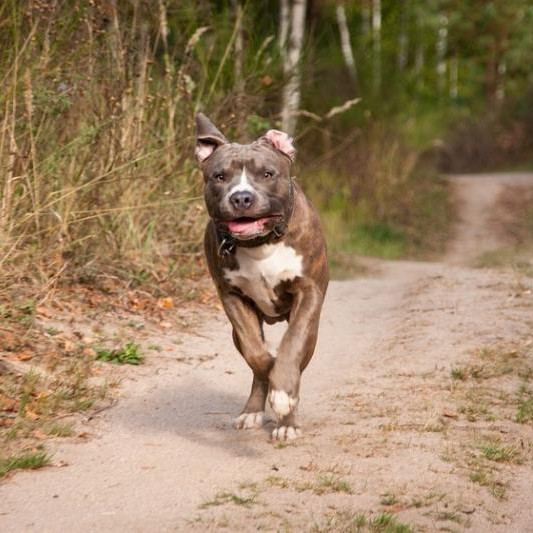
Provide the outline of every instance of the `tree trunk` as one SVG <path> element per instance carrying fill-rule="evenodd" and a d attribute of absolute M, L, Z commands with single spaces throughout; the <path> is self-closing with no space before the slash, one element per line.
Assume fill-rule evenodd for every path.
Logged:
<path fill-rule="evenodd" d="M 336 14 L 339 30 L 341 42 L 341 48 L 346 66 L 355 86 L 357 86 L 357 73 L 354 55 L 350 35 L 349 29 L 347 24 L 346 13 L 344 4 L 338 4 L 336 8 Z"/>
<path fill-rule="evenodd" d="M 284 72 L 287 77 L 283 92 L 281 117 L 283 130 L 293 136 L 296 127 L 297 119 L 297 113 L 300 103 L 301 81 L 300 61 L 304 35 L 306 10 L 306 0 L 293 0 L 290 16 L 290 34 L 284 55 L 283 66 Z"/>
<path fill-rule="evenodd" d="M 244 100 L 245 86 L 243 74 L 243 60 L 244 42 L 242 18 L 243 18 L 243 9 L 239 0 L 232 0 L 232 5 L 235 19 L 236 29 L 236 33 L 234 47 L 234 69 L 235 81 L 234 85 L 235 95 L 236 134 L 237 139 L 240 143 L 243 139 L 244 119 Z"/>
<path fill-rule="evenodd" d="M 399 38 L 398 57 L 398 69 L 401 71 L 405 70 L 407 64 L 408 56 L 408 45 L 409 43 L 407 27 L 408 19 L 408 0 L 402 0 L 401 11 L 400 34 Z"/>
<path fill-rule="evenodd" d="M 450 68 L 450 97 L 454 100 L 458 98 L 459 90 L 458 91 L 459 77 L 459 58 L 457 54 L 456 54 L 451 61 Z"/>
<path fill-rule="evenodd" d="M 372 21 L 373 43 L 373 79 L 375 91 L 379 91 L 381 86 L 381 29 L 382 23 L 381 4 L 381 0 L 373 0 L 372 11 Z"/>
<path fill-rule="evenodd" d="M 448 18 L 445 14 L 440 17 L 440 23 L 438 33 L 436 49 L 437 55 L 437 82 L 438 88 L 441 93 L 444 91 L 446 80 L 446 69 L 447 71 L 446 57 L 448 41 Z"/>
<path fill-rule="evenodd" d="M 289 0 L 280 0 L 280 25 L 279 38 L 278 42 L 281 53 L 284 54 L 287 39 L 290 25 L 290 11 Z"/>

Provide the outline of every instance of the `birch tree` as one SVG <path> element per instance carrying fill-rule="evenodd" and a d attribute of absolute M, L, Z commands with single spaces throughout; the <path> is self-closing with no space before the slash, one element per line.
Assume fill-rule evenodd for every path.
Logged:
<path fill-rule="evenodd" d="M 293 0 L 289 4 L 288 0 L 282 0 L 280 8 L 282 20 L 280 22 L 280 43 L 282 43 L 283 70 L 286 80 L 282 96 L 282 106 L 281 117 L 282 127 L 289 135 L 293 135 L 296 128 L 298 111 L 300 103 L 301 91 L 301 72 L 300 63 L 304 37 L 307 0 Z M 282 42 L 281 35 L 282 30 L 286 32 L 286 36 Z"/>
<path fill-rule="evenodd" d="M 372 9 L 372 26 L 373 48 L 373 74 L 374 90 L 379 91 L 381 84 L 381 51 L 382 47 L 381 42 L 381 29 L 382 23 L 381 0 L 373 0 Z"/>
<path fill-rule="evenodd" d="M 339 29 L 341 44 L 341 48 L 346 66 L 349 73 L 354 82 L 357 86 L 357 73 L 355 59 L 349 30 L 347 22 L 345 6 L 342 2 L 336 5 L 336 16 Z"/>

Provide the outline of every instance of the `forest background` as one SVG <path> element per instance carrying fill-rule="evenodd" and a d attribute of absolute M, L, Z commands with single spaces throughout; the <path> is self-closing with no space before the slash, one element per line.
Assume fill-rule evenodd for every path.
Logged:
<path fill-rule="evenodd" d="M 185 282 L 202 273 L 201 240 L 206 216 L 202 199 L 202 179 L 193 156 L 195 112 L 204 111 L 231 140 L 250 141 L 270 128 L 283 129 L 294 135 L 298 149 L 297 177 L 321 211 L 335 267 L 343 264 L 343 253 L 354 252 L 391 258 L 430 255 L 442 251 L 454 212 L 442 173 L 530 167 L 533 135 L 533 6 L 526 0 L 491 1 L 479 0 L 360 0 L 356 1 L 298 0 L 215 1 L 147 0 L 4 0 L 0 8 L 0 277 L 4 287 L 28 280 L 41 292 L 63 281 L 90 281 L 108 273 L 130 282 L 175 291 L 191 290 Z"/>

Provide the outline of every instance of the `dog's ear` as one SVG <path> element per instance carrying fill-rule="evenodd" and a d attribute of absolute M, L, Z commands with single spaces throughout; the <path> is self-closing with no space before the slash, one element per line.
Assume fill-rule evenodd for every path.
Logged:
<path fill-rule="evenodd" d="M 197 139 L 195 151 L 195 155 L 198 161 L 202 162 L 210 156 L 220 145 L 229 143 L 228 141 L 224 136 L 203 113 L 198 113 L 196 117 L 197 133 Z"/>
<path fill-rule="evenodd" d="M 289 157 L 293 161 L 294 161 L 296 150 L 293 144 L 293 140 L 287 133 L 277 130 L 269 130 L 260 140 L 264 139 L 271 143 L 275 148 L 283 153 Z"/>

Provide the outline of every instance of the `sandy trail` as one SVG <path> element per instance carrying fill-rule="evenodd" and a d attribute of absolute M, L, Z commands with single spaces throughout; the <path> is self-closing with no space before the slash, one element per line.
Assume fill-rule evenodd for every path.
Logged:
<path fill-rule="evenodd" d="M 68 466 L 18 474 L 0 485 L 0 530 L 4 532 L 37 531 L 169 531 L 212 530 L 245 531 L 347 531 L 354 513 L 364 513 L 370 520 L 386 510 L 418 531 L 533 531 L 532 425 L 514 422 L 514 404 L 488 405 L 493 416 L 466 417 L 460 409 L 477 384 L 455 388 L 450 371 L 469 362 L 472 350 L 514 342 L 530 343 L 533 311 L 532 280 L 507 272 L 471 269 L 458 264 L 497 244 L 483 219 L 504 184 L 533 179 L 533 175 L 454 177 L 462 218 L 445 263 L 382 262 L 376 276 L 331 284 L 325 306 L 317 352 L 303 379 L 301 410 L 304 438 L 284 448 L 269 443 L 269 429 L 236 432 L 231 425 L 232 417 L 240 411 L 249 390 L 251 374 L 231 344 L 230 328 L 221 313 L 203 319 L 196 335 L 184 335 L 175 355 L 198 358 L 197 365 L 185 365 L 172 357 L 153 357 L 125 381 L 118 406 L 87 424 L 95 438 L 84 444 L 62 443 L 55 448 L 55 459 Z M 521 465 L 510 462 L 489 464 L 494 485 L 471 481 L 472 457 L 485 437 L 520 443 Z M 508 375 L 490 378 L 483 386 L 510 391 L 519 385 Z M 498 483 L 507 490 L 504 498 L 494 497 Z"/>

